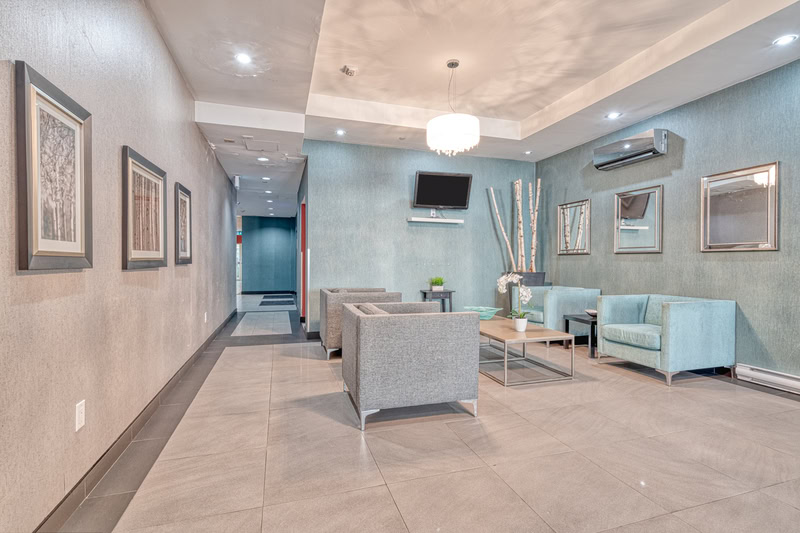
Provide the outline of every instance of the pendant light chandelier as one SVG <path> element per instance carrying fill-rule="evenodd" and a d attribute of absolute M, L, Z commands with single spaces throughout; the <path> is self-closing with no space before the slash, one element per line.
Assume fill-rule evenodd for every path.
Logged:
<path fill-rule="evenodd" d="M 427 143 L 430 149 L 435 151 L 439 154 L 445 154 L 451 156 L 471 149 L 478 145 L 480 138 L 480 126 L 479 119 L 472 115 L 455 112 L 456 88 L 455 70 L 459 65 L 459 60 L 452 59 L 447 62 L 447 66 L 450 70 L 450 80 L 448 86 L 448 104 L 452 112 L 431 119 L 427 124 Z M 452 102 L 451 99 L 451 88 L 452 90 Z"/>

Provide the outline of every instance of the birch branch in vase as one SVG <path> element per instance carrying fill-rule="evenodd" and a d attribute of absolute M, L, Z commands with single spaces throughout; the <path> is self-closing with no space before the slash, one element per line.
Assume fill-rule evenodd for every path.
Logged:
<path fill-rule="evenodd" d="M 524 238 L 523 213 L 522 200 L 522 181 L 521 179 L 514 182 L 514 186 L 517 217 L 517 238 L 518 260 L 518 266 L 520 271 L 526 271 L 525 241 Z"/>
<path fill-rule="evenodd" d="M 494 192 L 492 187 L 490 187 L 490 191 L 493 204 L 495 212 L 501 231 L 503 237 L 505 241 L 511 262 L 512 266 L 512 271 L 517 271 L 516 264 L 513 251 L 503 225 L 497 206 Z"/>
<path fill-rule="evenodd" d="M 569 208 L 562 210 L 563 217 L 563 235 L 565 243 L 565 249 L 570 251 L 571 247 L 571 220 L 569 212 Z"/>
<path fill-rule="evenodd" d="M 528 183 L 529 201 L 529 206 L 531 221 L 531 229 L 532 233 L 531 242 L 531 250 L 530 257 L 531 255 L 529 270 L 531 272 L 536 272 L 535 261 L 537 250 L 537 228 L 539 205 L 541 179 L 537 179 L 536 195 L 535 210 L 532 206 L 533 202 L 532 193 L 532 183 Z"/>

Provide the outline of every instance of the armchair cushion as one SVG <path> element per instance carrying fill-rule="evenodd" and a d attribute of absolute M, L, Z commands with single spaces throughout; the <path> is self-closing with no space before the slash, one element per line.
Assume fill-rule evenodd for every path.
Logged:
<path fill-rule="evenodd" d="M 640 347 L 652 350 L 661 350 L 661 327 L 650 324 L 608 324 L 603 326 L 602 333 L 605 339 L 616 342 Z"/>

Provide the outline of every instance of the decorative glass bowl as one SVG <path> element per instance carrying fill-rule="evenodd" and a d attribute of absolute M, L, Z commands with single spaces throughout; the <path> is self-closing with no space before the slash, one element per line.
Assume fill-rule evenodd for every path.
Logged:
<path fill-rule="evenodd" d="M 497 312 L 502 310 L 502 308 L 484 307 L 467 306 L 463 308 L 467 311 L 478 312 L 480 320 L 488 320 L 492 319 Z"/>

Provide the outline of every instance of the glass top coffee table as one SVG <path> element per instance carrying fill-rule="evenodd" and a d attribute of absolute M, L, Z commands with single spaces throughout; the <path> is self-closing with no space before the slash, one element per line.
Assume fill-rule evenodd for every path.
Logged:
<path fill-rule="evenodd" d="M 529 324 L 525 332 L 518 332 L 514 329 L 512 320 L 505 318 L 495 317 L 489 320 L 480 320 L 480 335 L 490 339 L 490 344 L 481 346 L 481 357 L 479 368 L 481 373 L 501 384 L 507 386 L 567 380 L 573 379 L 575 354 L 574 335 Z M 550 356 L 550 341 L 567 341 L 571 347 L 569 362 L 569 372 L 552 362 L 528 354 L 527 345 L 531 343 L 544 343 Z M 509 348 L 520 344 L 522 348 L 521 354 L 509 353 Z M 491 341 L 502 343 L 502 356 L 498 348 L 495 355 Z M 557 351 L 563 353 L 562 349 Z"/>

